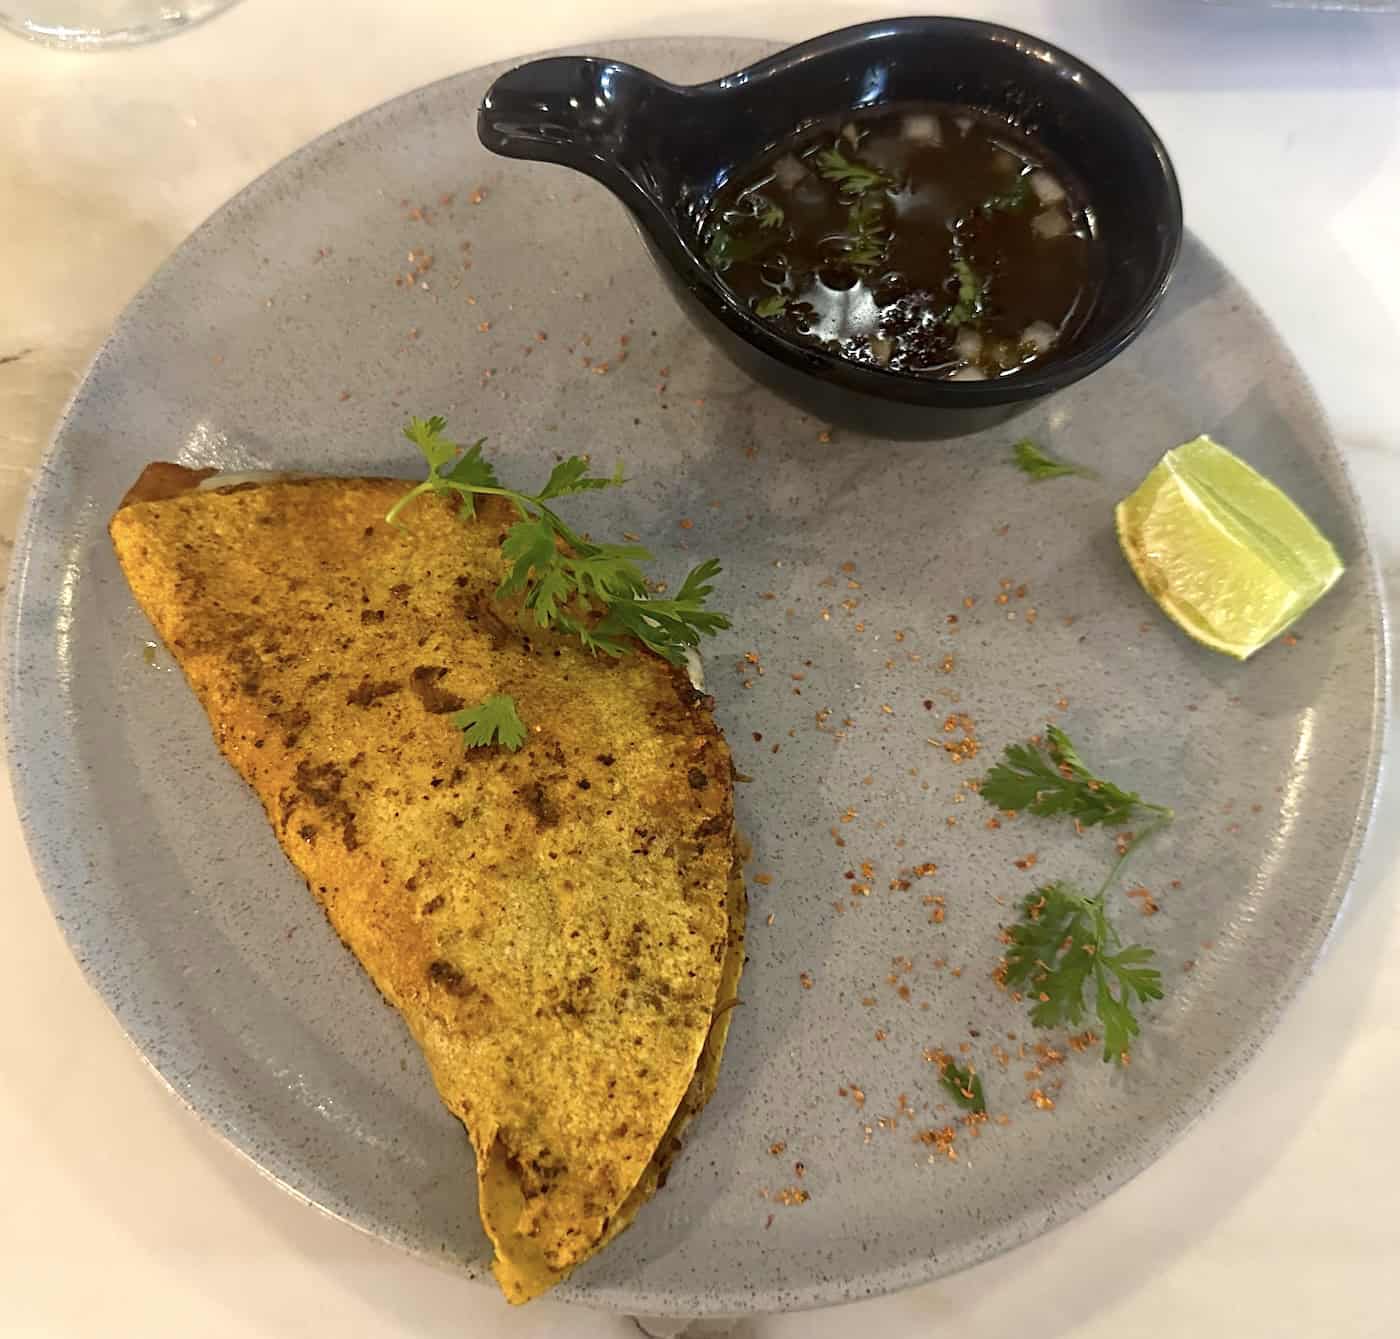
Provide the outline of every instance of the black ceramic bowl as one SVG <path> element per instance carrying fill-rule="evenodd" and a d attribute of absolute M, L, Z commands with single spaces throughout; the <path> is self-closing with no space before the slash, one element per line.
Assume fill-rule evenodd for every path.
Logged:
<path fill-rule="evenodd" d="M 588 57 L 547 58 L 501 75 L 486 95 L 477 120 L 482 144 L 501 155 L 560 163 L 597 178 L 630 209 L 664 277 L 698 326 L 752 377 L 826 422 L 892 438 L 954 438 L 992 425 L 1100 368 L 1139 334 L 1167 287 L 1182 239 L 1182 208 L 1176 178 L 1162 142 L 1134 105 L 1107 78 L 1042 39 L 994 24 L 951 18 L 909 18 L 861 24 L 813 39 L 712 83 L 674 86 L 626 64 Z M 1051 363 L 985 382 L 923 379 L 853 362 L 789 339 L 736 301 L 703 262 L 698 234 L 706 203 L 725 180 L 811 119 L 889 103 L 921 100 L 963 103 L 1006 118 L 1043 143 L 1084 183 L 1093 205 L 1105 276 L 1097 305 L 1073 352 Z"/>

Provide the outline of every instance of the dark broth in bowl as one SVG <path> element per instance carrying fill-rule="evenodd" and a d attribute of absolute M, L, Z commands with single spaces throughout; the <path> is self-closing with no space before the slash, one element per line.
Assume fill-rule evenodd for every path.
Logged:
<path fill-rule="evenodd" d="M 791 141 L 730 177 L 711 201 L 701 229 L 706 260 L 740 302 L 787 335 L 857 362 L 928 378 L 978 380 L 1011 375 L 1070 351 L 1092 310 L 1098 281 L 1092 207 L 1068 172 L 1031 138 L 1001 119 L 955 104 L 886 107 L 804 127 Z"/>

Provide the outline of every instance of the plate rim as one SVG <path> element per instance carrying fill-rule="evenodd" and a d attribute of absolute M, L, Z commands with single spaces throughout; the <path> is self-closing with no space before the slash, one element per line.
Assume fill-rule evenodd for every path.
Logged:
<path fill-rule="evenodd" d="M 1360 860 L 1376 820 L 1392 694 L 1391 621 L 1367 517 L 1329 415 L 1291 345 L 1251 292 L 1189 228 L 1185 238 L 1232 279 L 1250 316 L 1270 330 L 1297 370 L 1299 389 L 1326 431 L 1320 449 L 1336 461 L 1335 490 L 1356 521 L 1359 547 L 1351 568 L 1362 581 L 1368 630 L 1374 639 L 1369 732 L 1357 806 L 1316 918 L 1296 941 L 1287 972 L 1236 1044 L 1210 1070 L 1201 1090 L 1168 1109 L 1153 1127 L 1075 1188 L 1065 1216 L 1062 1203 L 1042 1204 L 977 1236 L 960 1248 L 876 1269 L 854 1281 L 814 1279 L 802 1285 L 730 1293 L 659 1294 L 618 1284 L 563 1283 L 551 1295 L 560 1301 L 611 1312 L 668 1316 L 735 1316 L 811 1309 L 879 1296 L 926 1284 L 997 1258 L 1092 1208 L 1157 1162 L 1165 1151 L 1216 1108 L 1223 1094 L 1251 1064 L 1329 950 L 1355 890 Z M 762 49 L 755 59 L 791 44 L 759 38 L 693 34 L 612 38 L 506 58 L 446 75 L 364 109 L 302 144 L 239 188 L 184 237 L 128 301 L 90 359 L 61 412 L 37 463 L 17 529 L 0 627 L 3 637 L 3 701 L 0 706 L 7 766 L 19 825 L 34 874 L 66 945 L 89 987 L 104 1002 L 125 1040 L 148 1069 L 207 1130 L 280 1189 L 329 1218 L 462 1277 L 460 1263 L 328 1206 L 272 1170 L 159 1069 L 128 1025 L 125 1012 L 95 980 L 95 971 L 70 933 L 55 889 L 69 882 L 58 861 L 42 852 L 34 791 L 41 767 L 34 760 L 38 718 L 23 698 L 20 672 L 25 653 L 42 639 L 28 628 L 26 588 L 43 499 L 59 471 L 65 434 L 95 374 L 137 320 L 166 275 L 198 239 L 290 167 L 307 160 L 351 129 L 449 85 L 544 56 L 672 49 L 701 44 Z M 42 624 L 47 645 L 57 624 L 56 616 Z M 482 1282 L 485 1269 L 464 1276 Z"/>

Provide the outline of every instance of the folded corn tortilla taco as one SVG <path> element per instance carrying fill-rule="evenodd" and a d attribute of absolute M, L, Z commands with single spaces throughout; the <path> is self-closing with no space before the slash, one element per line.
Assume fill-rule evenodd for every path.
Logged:
<path fill-rule="evenodd" d="M 206 709 L 218 747 L 260 798 L 278 840 L 344 941 L 419 1042 L 443 1102 L 465 1124 L 476 1154 L 480 1216 L 495 1248 L 494 1273 L 509 1301 L 524 1302 L 553 1286 L 625 1227 L 663 1179 L 683 1127 L 712 1093 L 743 958 L 744 891 L 735 854 L 731 756 L 704 697 L 680 670 L 645 650 L 613 660 L 519 619 L 493 595 L 505 571 L 499 545 L 511 516 L 492 499 L 465 525 L 443 499 L 417 505 L 405 533 L 382 519 L 406 489 L 403 481 L 335 478 L 232 479 L 159 463 L 148 468 L 111 520 L 110 536 L 133 593 Z M 499 692 L 512 694 L 530 728 L 520 750 L 466 747 L 452 714 Z"/>

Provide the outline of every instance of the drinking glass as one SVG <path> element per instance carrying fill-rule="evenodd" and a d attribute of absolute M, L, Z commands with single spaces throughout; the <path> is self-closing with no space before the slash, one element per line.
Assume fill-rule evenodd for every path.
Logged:
<path fill-rule="evenodd" d="M 135 45 L 171 36 L 227 8 L 238 0 L 167 0 L 166 4 L 156 0 L 0 0 L 0 27 L 47 45 L 75 50 L 93 50 Z"/>

